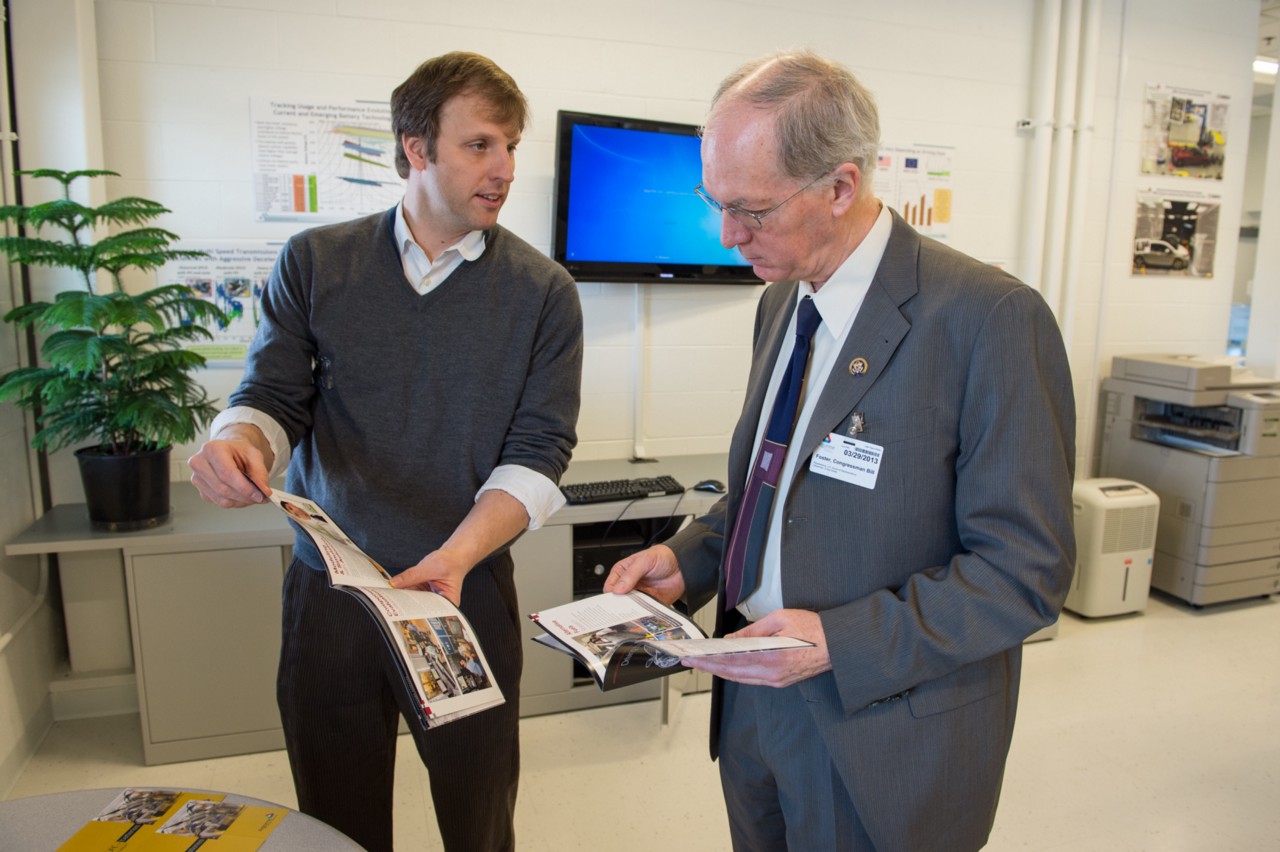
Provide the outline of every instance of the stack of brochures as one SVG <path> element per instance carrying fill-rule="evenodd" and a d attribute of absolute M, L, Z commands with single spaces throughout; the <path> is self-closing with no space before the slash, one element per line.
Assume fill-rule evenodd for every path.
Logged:
<path fill-rule="evenodd" d="M 58 848 L 58 852 L 184 852 L 197 849 L 249 852 L 256 851 L 291 811 L 285 807 L 228 803 L 221 794 L 163 789 L 129 788 L 122 791 L 94 818 Z M 0 835 L 0 848 L 10 849 Z"/>

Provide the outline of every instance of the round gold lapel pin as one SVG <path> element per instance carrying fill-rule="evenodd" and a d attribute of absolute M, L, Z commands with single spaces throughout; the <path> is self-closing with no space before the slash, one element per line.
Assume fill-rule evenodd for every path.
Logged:
<path fill-rule="evenodd" d="M 869 369 L 869 365 L 866 359 L 861 357 L 857 357 L 851 361 L 848 368 L 850 373 L 855 376 L 866 374 Z"/>

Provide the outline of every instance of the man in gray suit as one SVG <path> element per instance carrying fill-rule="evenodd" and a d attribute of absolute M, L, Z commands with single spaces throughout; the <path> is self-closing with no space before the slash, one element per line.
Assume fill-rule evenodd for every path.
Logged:
<path fill-rule="evenodd" d="M 846 69 L 812 54 L 798 52 L 752 62 L 726 79 L 714 99 L 703 137 L 703 198 L 722 214 L 722 241 L 739 249 L 768 286 L 758 309 L 745 405 L 730 446 L 728 494 L 674 538 L 616 564 L 605 589 L 640 589 L 693 610 L 720 594 L 717 635 L 785 635 L 810 640 L 813 648 L 709 658 L 688 663 L 716 675 L 712 708 L 712 757 L 718 756 L 735 850 L 969 850 L 983 846 L 992 825 L 1014 722 L 1023 639 L 1057 618 L 1073 571 L 1074 402 L 1067 358 L 1053 315 L 1037 293 L 1008 275 L 917 234 L 871 193 L 879 131 L 874 100 Z M 819 316 L 793 433 L 758 452 L 792 348 L 800 300 L 811 298 Z M 758 572 L 726 604 L 726 574 L 734 575 L 734 536 L 763 543 Z M 781 453 L 775 498 L 746 536 L 755 479 Z"/>

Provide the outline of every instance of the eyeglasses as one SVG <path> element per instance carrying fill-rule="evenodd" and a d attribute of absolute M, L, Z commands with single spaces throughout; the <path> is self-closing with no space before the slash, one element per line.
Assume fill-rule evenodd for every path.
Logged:
<path fill-rule="evenodd" d="M 713 210 L 718 214 L 727 214 L 741 225 L 756 230 L 763 229 L 763 220 L 791 200 L 828 175 L 823 173 L 774 206 L 764 211 L 755 211 L 724 205 L 708 194 L 703 188 L 703 184 L 698 184 L 694 189 L 695 194 L 699 197 Z"/>

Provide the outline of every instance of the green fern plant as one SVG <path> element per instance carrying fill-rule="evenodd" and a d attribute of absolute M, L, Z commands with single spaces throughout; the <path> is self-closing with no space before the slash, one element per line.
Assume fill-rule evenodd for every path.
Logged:
<path fill-rule="evenodd" d="M 70 189 L 74 181 L 117 174 L 107 170 L 64 171 L 41 169 L 17 172 L 62 184 L 62 198 L 41 204 L 0 206 L 0 222 L 13 223 L 15 236 L 0 237 L 0 250 L 14 263 L 76 270 L 83 280 L 84 290 L 60 291 L 52 302 L 39 301 L 19 306 L 4 315 L 4 321 L 48 335 L 41 348 L 42 365 L 17 368 L 0 378 L 0 401 L 11 401 L 36 413 L 35 448 L 50 451 L 93 440 L 99 452 L 120 455 L 149 451 L 188 441 L 216 415 L 218 408 L 192 375 L 206 360 L 185 345 L 212 337 L 204 323 L 226 323 L 226 314 L 213 303 L 193 297 L 189 289 L 177 284 L 162 285 L 138 294 L 126 293 L 120 277 L 127 270 L 153 271 L 171 260 L 204 256 L 201 252 L 172 249 L 176 234 L 146 224 L 170 211 L 155 201 L 133 197 L 116 199 L 95 208 L 71 200 Z M 96 292 L 100 276 L 110 282 L 110 292 Z M 94 240 L 93 229 L 107 228 L 108 235 Z"/>

